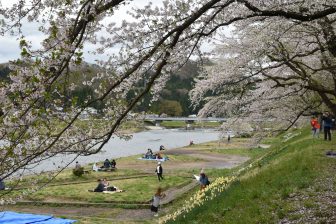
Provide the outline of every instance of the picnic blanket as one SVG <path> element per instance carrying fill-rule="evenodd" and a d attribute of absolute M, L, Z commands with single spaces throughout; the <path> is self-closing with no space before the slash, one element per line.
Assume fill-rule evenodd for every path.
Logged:
<path fill-rule="evenodd" d="M 154 161 L 164 162 L 168 160 L 170 159 L 167 157 L 165 157 L 161 159 L 152 159 L 146 158 L 140 157 L 142 158 L 138 158 L 139 160 Z"/>
<path fill-rule="evenodd" d="M 103 191 L 102 193 L 112 194 L 117 193 L 123 192 L 123 190 L 117 190 L 115 191 Z"/>
<path fill-rule="evenodd" d="M 76 222 L 76 220 L 64 219 L 60 218 L 56 218 L 52 216 L 48 215 L 40 215 L 23 213 L 19 213 L 8 211 L 3 211 L 5 212 L 0 212 L 0 223 L 3 224 L 54 224 L 71 224 L 75 222 Z"/>

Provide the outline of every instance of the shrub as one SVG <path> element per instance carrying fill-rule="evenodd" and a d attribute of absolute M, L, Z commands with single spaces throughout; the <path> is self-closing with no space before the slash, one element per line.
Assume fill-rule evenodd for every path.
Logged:
<path fill-rule="evenodd" d="M 84 168 L 82 167 L 74 169 L 73 170 L 73 174 L 78 177 L 81 177 L 84 173 Z"/>

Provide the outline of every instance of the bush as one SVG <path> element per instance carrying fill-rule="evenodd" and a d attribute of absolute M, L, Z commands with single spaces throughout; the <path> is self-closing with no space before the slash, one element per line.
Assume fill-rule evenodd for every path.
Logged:
<path fill-rule="evenodd" d="M 78 177 L 81 177 L 84 173 L 84 168 L 82 167 L 74 169 L 73 170 L 73 174 Z"/>
<path fill-rule="evenodd" d="M 237 135 L 241 138 L 251 138 L 252 136 L 252 134 L 251 133 L 243 132 L 244 133 L 240 133 Z"/>

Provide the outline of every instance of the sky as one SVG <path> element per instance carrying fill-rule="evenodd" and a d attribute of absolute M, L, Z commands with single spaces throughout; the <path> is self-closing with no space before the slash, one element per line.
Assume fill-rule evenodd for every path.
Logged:
<path fill-rule="evenodd" d="M 5 63 L 11 60 L 14 60 L 20 57 L 19 41 L 17 36 L 12 36 L 8 34 L 2 36 L 0 34 L 0 63 Z M 38 30 L 39 24 L 35 23 L 30 23 L 24 20 L 22 30 L 27 40 L 31 41 L 33 47 L 38 48 L 41 42 L 44 38 L 43 34 Z M 129 20 L 131 16 L 127 15 L 127 10 L 131 9 L 131 7 L 136 7 L 140 8 L 148 4 L 149 0 L 134 0 L 131 4 L 118 10 L 112 18 L 109 18 L 109 20 L 114 20 L 114 22 L 119 23 L 124 19 Z M 98 56 L 93 56 L 87 53 L 89 51 L 94 48 L 92 47 L 94 46 L 87 44 L 84 49 L 84 60 L 87 62 L 94 63 L 96 59 L 103 59 L 104 55 Z M 18 1 L 16 0 L 0 0 L 0 7 L 8 7 Z M 158 5 L 161 4 L 162 0 L 154 0 L 154 5 Z M 108 52 L 114 52 L 118 51 L 118 48 L 113 48 Z"/>

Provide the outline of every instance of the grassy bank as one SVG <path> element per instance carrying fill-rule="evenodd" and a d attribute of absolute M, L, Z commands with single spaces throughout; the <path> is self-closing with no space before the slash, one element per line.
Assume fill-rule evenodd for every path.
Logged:
<path fill-rule="evenodd" d="M 50 186 L 26 198 L 36 201 L 93 203 L 136 202 L 144 202 L 149 200 L 159 184 L 166 192 L 179 189 L 191 182 L 190 175 L 199 172 L 197 165 L 206 162 L 206 156 L 213 155 L 217 158 L 221 155 L 236 156 L 245 156 L 251 158 L 247 162 L 231 169 L 206 168 L 206 172 L 213 184 L 216 177 L 238 175 L 236 179 L 213 200 L 204 201 L 202 206 L 196 207 L 187 213 L 180 216 L 176 220 L 168 223 L 316 223 L 336 223 L 336 208 L 335 203 L 336 193 L 336 158 L 325 157 L 325 152 L 329 150 L 336 150 L 334 133 L 332 142 L 327 142 L 320 139 L 312 139 L 309 128 L 287 132 L 277 137 L 267 139 L 262 143 L 272 145 L 270 149 L 249 148 L 250 143 L 248 139 L 233 138 L 230 143 L 222 142 L 212 142 L 195 145 L 177 149 L 185 152 L 192 151 L 198 156 L 192 156 L 186 153 L 169 155 L 170 161 L 163 163 L 164 167 L 168 168 L 170 163 L 172 169 L 165 172 L 166 180 L 160 183 L 157 181 L 154 171 L 157 162 L 136 160 L 140 156 L 134 156 L 118 159 L 116 165 L 120 167 L 117 171 L 105 173 L 101 172 L 86 174 L 80 178 L 72 176 L 71 170 L 65 171 L 55 179 L 54 186 Z M 157 223 L 158 219 L 151 215 L 142 217 L 142 213 L 149 213 L 148 208 L 142 209 L 100 208 L 96 207 L 80 210 L 63 206 L 62 211 L 73 210 L 83 212 L 81 214 L 59 213 L 67 217 L 79 220 L 78 224 L 119 223 Z M 122 193 L 110 194 L 91 193 L 87 191 L 97 185 L 96 179 L 105 177 L 109 180 L 111 185 L 115 185 L 127 191 Z M 178 209 L 186 205 L 186 200 L 200 190 L 198 186 L 172 202 L 162 207 L 160 216 L 173 213 Z M 147 176 L 138 178 L 120 179 L 116 178 L 130 177 L 145 174 L 147 170 Z M 187 164 L 192 165 L 181 169 L 180 166 Z"/>
<path fill-rule="evenodd" d="M 162 121 L 164 122 L 160 123 L 160 126 L 167 128 L 185 128 L 187 125 L 185 121 Z M 219 122 L 197 122 L 197 121 L 193 123 L 192 122 L 191 127 L 196 128 L 217 128 L 221 126 L 221 123 Z"/>
<path fill-rule="evenodd" d="M 263 154 L 268 151 L 257 151 L 245 149 L 247 139 L 235 139 L 229 145 L 216 142 L 207 143 L 185 147 L 180 149 L 173 150 L 174 154 L 169 154 L 169 150 L 163 153 L 168 153 L 169 161 L 163 163 L 165 180 L 159 183 L 154 172 L 157 162 L 155 161 L 146 161 L 138 160 L 139 155 L 116 159 L 118 170 L 111 172 L 94 172 L 86 173 L 80 177 L 73 176 L 71 169 L 67 169 L 57 176 L 48 186 L 41 190 L 24 198 L 25 201 L 29 200 L 35 203 L 22 204 L 15 207 L 19 211 L 38 213 L 52 213 L 56 216 L 62 216 L 79 220 L 79 224 L 88 223 L 157 223 L 157 219 L 153 218 L 152 216 L 144 218 L 137 218 L 137 213 L 142 213 L 141 209 L 134 210 L 134 214 L 130 211 L 120 208 L 139 208 L 144 206 L 129 206 L 135 203 L 148 203 L 158 186 L 160 186 L 167 192 L 177 192 L 182 188 L 190 183 L 196 181 L 191 179 L 192 175 L 199 173 L 200 169 L 198 165 L 209 162 L 201 155 L 218 155 L 218 151 L 222 150 L 221 154 L 225 154 L 224 151 L 234 148 L 241 150 L 232 154 L 238 155 L 244 152 L 248 156 L 258 153 Z M 107 178 L 111 185 L 117 186 L 126 192 L 112 194 L 108 194 L 88 192 L 88 190 L 96 187 L 98 178 Z M 230 169 L 225 169 L 207 168 L 206 171 L 212 179 L 221 175 L 231 173 Z M 27 178 L 21 183 L 20 187 L 28 186 L 30 181 L 34 178 L 38 178 L 42 181 L 48 181 L 47 174 L 45 175 Z M 166 211 L 172 209 L 182 201 L 180 198 L 170 204 L 164 206 Z M 22 188 L 12 191 L 14 195 L 21 192 Z M 84 169 L 87 170 L 91 169 L 91 163 Z M 197 154 L 193 156 L 185 152 L 193 152 Z M 91 206 L 87 209 L 91 212 L 85 212 L 85 206 Z M 73 204 L 80 203 L 80 209 Z M 200 187 L 195 188 L 189 192 L 193 192 Z M 148 207 L 144 211 L 149 212 Z M 54 213 L 57 209 L 60 213 Z M 83 214 L 79 215 L 75 211 Z M 120 219 L 120 215 L 125 217 Z M 127 222 L 122 220 L 127 218 Z M 114 206 L 115 203 L 119 205 Z"/>
<path fill-rule="evenodd" d="M 336 158 L 330 158 L 325 156 L 325 152 L 329 150 L 336 150 L 335 143 L 335 133 L 331 142 L 324 141 L 321 139 L 312 139 L 309 128 L 304 130 L 298 130 L 292 133 L 292 137 L 288 137 L 288 133 L 282 135 L 274 139 L 269 139 L 267 143 L 272 143 L 273 145 L 268 155 L 258 163 L 258 165 L 250 169 L 238 178 L 232 185 L 213 200 L 209 201 L 205 201 L 203 205 L 194 209 L 190 212 L 174 221 L 168 223 L 277 223 L 282 222 L 305 223 L 331 223 L 336 222 L 335 209 L 336 208 L 330 197 L 335 197 L 335 191 L 336 175 L 335 171 L 336 165 Z M 230 150 L 225 150 L 224 153 L 234 153 Z M 215 149 L 216 153 L 221 150 Z"/>

